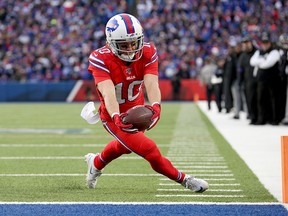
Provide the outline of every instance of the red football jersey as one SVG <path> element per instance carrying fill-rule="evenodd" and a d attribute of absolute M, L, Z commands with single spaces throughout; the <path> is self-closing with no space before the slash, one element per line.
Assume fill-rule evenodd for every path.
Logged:
<path fill-rule="evenodd" d="M 111 79 L 115 87 L 117 100 L 119 104 L 121 113 L 126 111 L 132 107 L 136 105 L 140 105 L 144 104 L 143 79 L 145 74 L 153 74 L 158 75 L 158 57 L 157 52 L 155 46 L 151 43 L 144 43 L 143 51 L 143 55 L 138 61 L 132 62 L 125 62 L 120 59 L 114 55 L 107 45 L 92 52 L 89 57 L 89 63 L 88 71 L 93 75 L 96 85 L 100 82 L 109 79 Z M 103 98 L 99 90 L 97 90 L 101 103 L 99 108 L 100 116 L 102 120 L 110 121 L 111 119 L 106 109 Z"/>

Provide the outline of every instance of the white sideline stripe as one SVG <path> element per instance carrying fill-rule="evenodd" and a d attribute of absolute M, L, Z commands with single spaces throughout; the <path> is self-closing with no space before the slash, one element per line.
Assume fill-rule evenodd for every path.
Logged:
<path fill-rule="evenodd" d="M 234 205 L 243 205 L 250 206 L 255 205 L 259 206 L 266 205 L 276 205 L 283 206 L 283 204 L 282 203 L 274 202 L 263 202 L 259 203 L 241 202 L 230 202 L 226 203 L 220 202 L 195 202 L 191 201 L 193 202 L 0 202 L 0 205 L 51 205 L 192 205 L 215 205 L 219 206 Z"/>
<path fill-rule="evenodd" d="M 82 80 L 78 80 L 73 88 L 69 94 L 66 100 L 68 102 L 72 102 L 78 92 L 81 87 L 83 82 Z"/>
<path fill-rule="evenodd" d="M 84 176 L 87 174 L 0 174 L 0 177 L 63 177 L 80 176 Z M 102 176 L 121 176 L 119 177 L 123 176 L 138 177 L 155 177 L 162 176 L 159 174 L 102 174 Z"/>
<path fill-rule="evenodd" d="M 241 192 L 244 190 L 238 189 L 209 189 L 209 191 L 214 192 Z M 157 191 L 176 191 L 189 192 L 189 193 L 192 191 L 185 189 L 168 189 L 160 188 L 162 189 L 157 189 Z"/>
<path fill-rule="evenodd" d="M 180 194 L 177 194 L 173 195 L 154 195 L 157 197 L 205 197 L 210 198 L 208 197 L 213 198 L 238 198 L 245 197 L 245 195 L 200 195 L 186 194 L 178 195 Z"/>

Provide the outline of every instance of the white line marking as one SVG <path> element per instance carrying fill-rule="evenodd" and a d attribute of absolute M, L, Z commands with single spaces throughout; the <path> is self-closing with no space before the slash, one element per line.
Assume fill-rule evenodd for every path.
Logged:
<path fill-rule="evenodd" d="M 266 205 L 276 205 L 283 206 L 283 204 L 282 203 L 268 202 L 260 203 L 240 202 L 230 202 L 226 203 L 220 202 L 0 202 L 0 205 L 21 205 L 25 204 L 30 205 L 109 205 L 159 205 L 208 205 L 215 205 L 219 206 L 234 205 L 245 205 L 250 206 L 255 205 L 259 206 Z"/>
<path fill-rule="evenodd" d="M 183 172 L 187 172 L 200 173 L 231 173 L 231 170 L 216 170 L 218 169 L 214 170 L 210 170 L 204 169 L 205 170 L 190 169 L 179 169 Z"/>
<path fill-rule="evenodd" d="M 81 160 L 79 159 L 84 160 L 84 156 L 44 156 L 40 157 L 30 156 L 32 157 L 26 156 L 28 157 L 0 157 L 0 160 Z M 144 159 L 138 156 L 129 156 L 127 157 L 121 157 L 118 159 L 127 160 L 140 160 Z"/>
<path fill-rule="evenodd" d="M 84 80 L 78 80 L 74 86 L 70 93 L 66 99 L 67 102 L 72 102 L 74 99 L 76 95 L 80 89 L 82 85 L 83 81 Z"/>
<path fill-rule="evenodd" d="M 240 186 L 240 184 L 238 183 L 234 183 L 236 184 L 209 184 L 209 186 L 215 186 L 213 187 L 218 186 Z M 180 184 L 178 183 L 161 183 L 158 185 L 163 186 L 176 186 Z"/>
<path fill-rule="evenodd" d="M 205 176 L 209 177 L 207 176 L 215 177 L 219 176 L 220 177 L 231 177 L 235 175 L 232 174 L 197 174 L 197 177 L 201 176 L 201 177 Z M 169 180 L 171 179 L 159 179 L 163 181 Z M 204 178 L 207 180 L 208 180 L 208 178 Z"/>
<path fill-rule="evenodd" d="M 99 144 L 0 144 L 0 147 L 17 147 L 15 148 L 22 147 L 53 147 L 51 148 L 58 147 L 68 147 L 66 148 L 75 147 L 104 147 L 106 145 L 105 143 L 101 144 L 97 143 Z M 157 144 L 158 147 L 169 147 L 169 144 Z"/>
<path fill-rule="evenodd" d="M 184 165 L 186 166 L 174 166 L 177 168 L 182 168 L 180 169 L 187 168 L 196 168 L 207 169 L 211 168 L 216 169 L 226 169 L 229 167 L 227 166 L 204 166 L 206 165 L 200 166 L 194 166 L 192 165 L 188 166 Z"/>
<path fill-rule="evenodd" d="M 33 133 L 40 134 L 45 133 L 62 134 L 77 133 L 84 134 L 89 133 L 92 131 L 89 129 L 47 129 L 25 128 L 12 128 L 14 129 L 8 128 L 1 128 L 0 131 L 0 133 Z"/>
<path fill-rule="evenodd" d="M 0 174 L 0 177 L 66 177 L 77 176 L 84 176 L 87 174 L 65 174 L 63 173 L 59 174 L 55 173 L 57 174 Z M 125 176 L 134 177 L 157 177 L 162 176 L 159 174 L 102 174 L 102 176 L 117 176 L 121 177 Z"/>
<path fill-rule="evenodd" d="M 210 165 L 222 165 L 227 163 L 225 162 L 202 162 L 197 161 L 193 162 L 173 162 L 174 165 L 190 165 L 188 164 L 192 165 L 201 164 L 205 165 L 203 164 Z"/>
<path fill-rule="evenodd" d="M 208 197 L 213 198 L 236 198 L 245 197 L 245 195 L 203 195 L 185 194 L 179 195 L 181 194 L 177 194 L 173 195 L 154 195 L 157 197 L 205 197 L 210 198 Z"/>
<path fill-rule="evenodd" d="M 214 192 L 242 192 L 242 190 L 240 189 L 209 189 L 209 191 Z M 157 191 L 174 191 L 191 192 L 190 190 L 184 189 L 170 189 L 160 188 L 162 189 L 157 189 Z"/>
<path fill-rule="evenodd" d="M 238 183 L 234 183 L 236 184 L 209 184 L 209 186 L 240 186 L 240 184 Z"/>
<path fill-rule="evenodd" d="M 233 178 L 205 178 L 205 180 L 214 181 L 234 181 L 237 179 Z M 165 178 L 161 178 L 158 180 L 163 181 L 172 181 L 172 180 Z"/>
<path fill-rule="evenodd" d="M 60 147 L 69 147 L 67 148 L 76 147 L 103 147 L 106 145 L 104 144 L 0 144 L 0 147 L 7 147 L 12 148 L 17 147 L 15 148 L 24 147 L 41 147 L 39 148 L 46 147 L 53 147 L 51 148 Z"/>
<path fill-rule="evenodd" d="M 211 181 L 234 181 L 237 179 L 233 178 L 206 178 L 207 182 L 208 180 Z"/>

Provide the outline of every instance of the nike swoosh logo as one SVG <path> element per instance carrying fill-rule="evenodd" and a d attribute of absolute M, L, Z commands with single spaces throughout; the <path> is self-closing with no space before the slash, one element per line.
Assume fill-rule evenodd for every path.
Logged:
<path fill-rule="evenodd" d="M 94 174 L 92 172 L 92 168 L 91 166 L 89 173 L 92 174 Z"/>
<path fill-rule="evenodd" d="M 197 191 L 195 192 L 203 192 L 204 188 L 203 190 L 203 187 L 199 187 L 201 188 Z"/>

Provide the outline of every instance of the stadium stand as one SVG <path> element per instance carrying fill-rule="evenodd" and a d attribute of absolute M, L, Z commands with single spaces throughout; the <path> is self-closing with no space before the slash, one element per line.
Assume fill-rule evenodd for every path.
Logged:
<path fill-rule="evenodd" d="M 88 55 L 92 50 L 104 45 L 104 25 L 110 16 L 122 12 L 128 12 L 137 15 L 145 28 L 146 40 L 153 41 L 158 49 L 160 61 L 160 78 L 164 79 L 171 78 L 178 70 L 181 78 L 197 78 L 200 66 L 206 56 L 213 55 L 226 55 L 229 41 L 232 37 L 237 39 L 243 34 L 249 33 L 255 37 L 264 30 L 271 32 L 274 41 L 278 39 L 279 35 L 288 29 L 288 1 L 280 0 L 250 1 L 244 0 L 238 1 L 212 0 L 188 0 L 176 1 L 172 0 L 122 1 L 118 0 L 110 1 L 70 0 L 66 1 L 56 0 L 30 1 L 10 0 L 0 2 L 0 82 L 14 81 L 21 82 L 55 82 L 71 80 L 92 79 L 87 71 Z"/>

